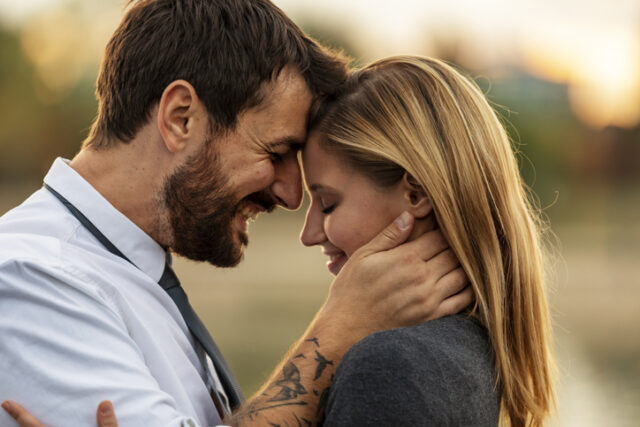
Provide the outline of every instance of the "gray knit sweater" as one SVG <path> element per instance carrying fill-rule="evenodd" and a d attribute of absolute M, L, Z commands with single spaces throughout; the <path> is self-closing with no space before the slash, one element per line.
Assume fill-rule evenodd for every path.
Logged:
<path fill-rule="evenodd" d="M 418 326 L 402 328 L 376 333 L 359 342 L 347 352 L 336 372 L 326 408 L 325 427 L 344 426 L 497 426 L 499 413 L 499 394 L 495 388 L 495 372 L 492 360 L 492 352 L 485 329 L 476 321 L 460 315 L 456 315 L 424 323 Z"/>

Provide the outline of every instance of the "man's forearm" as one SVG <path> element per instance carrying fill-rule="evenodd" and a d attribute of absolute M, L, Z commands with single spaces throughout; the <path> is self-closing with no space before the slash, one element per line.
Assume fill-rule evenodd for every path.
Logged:
<path fill-rule="evenodd" d="M 314 321 L 302 338 L 295 343 L 267 382 L 252 398 L 238 409 L 225 423 L 233 426 L 242 427 L 275 425 L 310 426 L 318 425 L 322 420 L 331 381 L 340 360 L 348 348 L 352 344 L 351 340 L 339 339 L 318 321 Z"/>

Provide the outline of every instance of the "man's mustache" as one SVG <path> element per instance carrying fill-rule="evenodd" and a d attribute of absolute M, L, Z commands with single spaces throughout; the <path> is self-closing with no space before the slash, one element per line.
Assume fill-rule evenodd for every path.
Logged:
<path fill-rule="evenodd" d="M 266 191 L 262 191 L 251 194 L 244 199 L 258 205 L 268 213 L 272 212 L 276 206 L 276 201 L 270 193 Z"/>

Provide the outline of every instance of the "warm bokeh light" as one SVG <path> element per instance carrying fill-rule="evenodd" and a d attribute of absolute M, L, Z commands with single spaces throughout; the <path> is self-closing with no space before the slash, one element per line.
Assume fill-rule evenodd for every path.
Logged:
<path fill-rule="evenodd" d="M 74 87 L 80 78 L 88 74 L 91 79 L 95 78 L 95 69 L 101 58 L 107 40 L 120 18 L 120 10 L 112 5 L 106 5 L 94 2 L 86 2 L 84 5 L 72 8 L 51 8 L 34 15 L 22 26 L 22 46 L 26 55 L 35 65 L 39 80 L 45 86 L 39 91 L 42 101 L 54 101 Z M 100 20 L 95 21 L 95 16 L 101 16 Z"/>
<path fill-rule="evenodd" d="M 394 2 L 354 0 L 347 3 L 336 0 L 298 2 L 294 0 L 275 0 L 293 16 L 308 19 L 341 21 L 355 30 L 349 34 L 355 44 L 367 47 L 368 51 L 361 53 L 367 60 L 399 53 L 423 53 L 438 55 L 442 48 L 455 50 L 457 60 L 469 68 L 484 71 L 491 75 L 507 64 L 519 66 L 543 79 L 568 85 L 572 108 L 579 118 L 592 127 L 601 128 L 611 125 L 630 128 L 640 123 L 640 2 L 629 0 L 610 2 L 595 0 L 559 0 L 553 3 L 528 1 L 514 2 L 491 0 L 481 2 L 465 0 L 420 2 L 416 0 L 404 0 Z"/>
<path fill-rule="evenodd" d="M 559 373 L 559 416 L 549 426 L 576 427 L 636 427 L 640 418 L 640 340 L 635 338 L 640 320 L 640 285 L 637 262 L 640 251 L 640 0 L 272 0 L 293 20 L 322 41 L 349 51 L 360 65 L 393 54 L 419 54 L 440 57 L 459 65 L 462 71 L 474 77 L 502 119 L 517 151 L 524 182 L 532 187 L 561 244 L 550 270 L 550 291 Z M 38 186 L 52 161 L 59 156 L 70 158 L 78 151 L 98 110 L 93 88 L 106 41 L 120 21 L 126 0 L 0 0 L 0 215 L 21 202 Z M 218 269 L 177 259 L 177 270 L 194 303 L 222 347 L 247 394 L 254 392 L 294 339 L 300 335 L 325 297 L 330 279 L 320 250 L 301 248 L 298 238 L 305 213 L 279 211 L 261 217 L 252 229 L 246 259 L 235 269 Z"/>
<path fill-rule="evenodd" d="M 625 127 L 632 127 L 640 123 L 640 32 L 624 28 L 611 28 L 594 32 L 582 31 L 576 36 L 565 28 L 561 29 L 555 27 L 549 31 L 542 31 L 538 34 L 528 36 L 523 45 L 523 59 L 526 67 L 540 77 L 552 81 L 568 84 L 571 103 L 576 114 L 583 120 L 592 126 L 600 128 L 610 125 Z"/>
<path fill-rule="evenodd" d="M 366 61 L 393 54 L 410 53 L 442 54 L 441 49 L 456 49 L 457 58 L 464 66 L 481 71 L 496 72 L 506 63 L 523 67 L 541 78 L 568 84 L 572 106 L 577 116 L 591 126 L 601 128 L 609 125 L 632 127 L 640 123 L 640 2 L 629 0 L 606 2 L 598 0 L 559 0 L 553 3 L 528 1 L 523 2 L 456 0 L 452 1 L 438 0 L 426 2 L 418 0 L 351 0 L 347 2 L 336 0 L 274 0 L 295 19 L 341 29 L 342 35 L 361 50 L 359 59 Z M 29 0 L 1 3 L 0 11 L 6 22 L 24 25 L 24 50 L 37 67 L 40 79 L 50 96 L 66 92 L 89 69 L 93 69 L 99 60 L 105 42 L 121 14 L 122 2 L 94 2 L 65 0 Z M 65 9 L 55 8 L 55 4 L 71 6 Z"/>

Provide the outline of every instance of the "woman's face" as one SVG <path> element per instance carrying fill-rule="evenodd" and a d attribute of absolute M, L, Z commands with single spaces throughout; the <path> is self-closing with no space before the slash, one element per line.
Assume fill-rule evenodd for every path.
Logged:
<path fill-rule="evenodd" d="M 332 275 L 337 275 L 348 258 L 359 248 L 367 243 L 406 209 L 402 184 L 387 188 L 383 188 L 375 184 L 366 176 L 350 167 L 336 155 L 324 149 L 319 142 L 325 137 L 320 132 L 312 132 L 302 154 L 303 171 L 307 190 L 311 198 L 311 204 L 307 212 L 304 226 L 301 235 L 301 241 L 306 246 L 318 245 L 329 258 L 327 265 Z"/>

